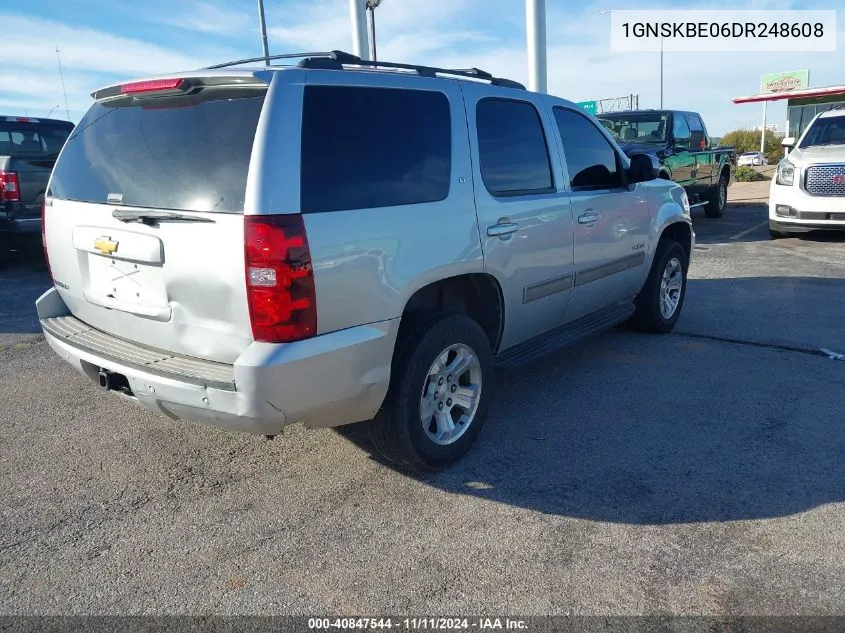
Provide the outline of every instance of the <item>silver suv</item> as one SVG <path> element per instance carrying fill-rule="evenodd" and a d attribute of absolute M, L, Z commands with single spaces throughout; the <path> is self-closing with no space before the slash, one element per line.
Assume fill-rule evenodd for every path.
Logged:
<path fill-rule="evenodd" d="M 245 66 L 250 60 L 103 88 L 63 149 L 50 179 L 44 210 L 45 247 L 54 286 L 36 301 L 46 339 L 58 355 L 106 389 L 170 418 L 200 421 L 272 437 L 289 423 L 328 427 L 364 422 L 371 444 L 389 461 L 410 469 L 438 469 L 458 459 L 476 439 L 494 396 L 494 366 L 518 366 L 625 320 L 648 332 L 670 332 L 681 311 L 694 239 L 686 196 L 679 185 L 655 178 L 657 165 L 644 154 L 629 160 L 598 122 L 573 104 L 474 69 L 463 71 L 365 61 L 338 51 L 305 56 L 294 66 Z"/>

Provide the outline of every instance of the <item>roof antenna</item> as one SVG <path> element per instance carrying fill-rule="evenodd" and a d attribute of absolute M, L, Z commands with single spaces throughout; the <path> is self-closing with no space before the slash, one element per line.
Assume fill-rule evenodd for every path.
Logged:
<path fill-rule="evenodd" d="M 61 61 L 60 56 L 60 51 L 57 44 L 56 47 L 56 53 L 58 62 L 58 66 L 64 98 L 66 110 L 66 117 L 69 122 L 70 120 L 69 109 L 63 73 Z"/>
<path fill-rule="evenodd" d="M 265 17 L 263 0 L 258 0 L 258 13 L 260 30 L 265 66 L 269 66 L 269 51 Z"/>

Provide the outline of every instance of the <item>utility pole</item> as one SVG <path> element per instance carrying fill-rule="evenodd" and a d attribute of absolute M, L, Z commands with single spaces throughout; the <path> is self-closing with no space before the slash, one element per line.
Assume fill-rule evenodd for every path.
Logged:
<path fill-rule="evenodd" d="M 663 96 L 664 92 L 663 88 L 664 84 L 664 60 L 663 41 L 663 37 L 661 34 L 660 41 L 660 109 L 663 110 Z"/>
<path fill-rule="evenodd" d="M 258 0 L 258 11 L 259 21 L 263 55 L 265 59 L 265 65 L 269 67 L 269 51 L 265 17 L 263 0 Z"/>
<path fill-rule="evenodd" d="M 541 93 L 547 93 L 547 55 L 546 32 L 545 0 L 525 0 L 528 67 L 529 89 Z"/>

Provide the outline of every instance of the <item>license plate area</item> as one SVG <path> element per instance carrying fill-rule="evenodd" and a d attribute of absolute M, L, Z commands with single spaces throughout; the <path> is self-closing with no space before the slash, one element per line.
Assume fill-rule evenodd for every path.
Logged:
<path fill-rule="evenodd" d="M 168 304 L 163 279 L 163 270 L 161 266 L 154 266 L 88 253 L 87 257 L 88 281 L 88 293 L 93 297 L 114 302 L 130 310 L 134 307 L 140 308 L 145 314 L 149 308 L 167 308 Z"/>

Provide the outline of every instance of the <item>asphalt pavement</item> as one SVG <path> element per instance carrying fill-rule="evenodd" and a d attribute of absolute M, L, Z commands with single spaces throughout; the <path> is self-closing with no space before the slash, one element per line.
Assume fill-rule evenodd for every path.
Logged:
<path fill-rule="evenodd" d="M 291 427 L 273 441 L 162 418 L 110 397 L 58 360 L 39 335 L 31 304 L 49 282 L 25 257 L 0 276 L 0 564 L 0 614 L 156 613 L 287 614 L 474 613 L 529 614 L 845 614 L 845 365 L 818 352 L 823 347 L 845 353 L 841 319 L 845 311 L 845 236 L 768 240 L 763 206 L 731 207 L 721 221 L 694 215 L 698 239 L 683 316 L 672 336 L 641 335 L 621 327 L 518 373 L 501 374 L 488 422 L 472 452 L 452 469 L 419 479 L 384 467 L 343 434 Z"/>

